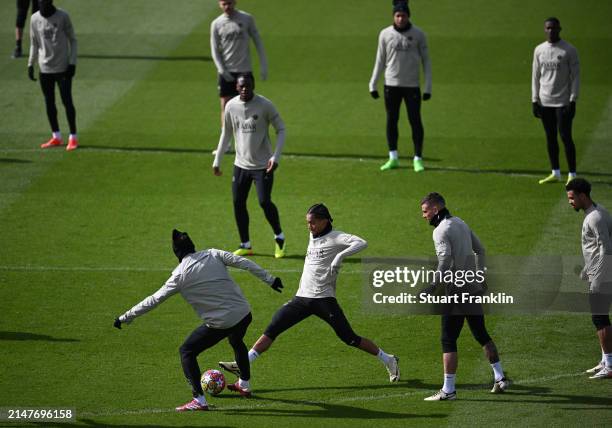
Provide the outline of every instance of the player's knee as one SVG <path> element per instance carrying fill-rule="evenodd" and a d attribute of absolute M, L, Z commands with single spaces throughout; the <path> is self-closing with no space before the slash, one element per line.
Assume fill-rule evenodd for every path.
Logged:
<path fill-rule="evenodd" d="M 443 353 L 448 353 L 457 352 L 457 343 L 456 339 L 449 338 L 445 338 L 443 337 L 441 341 L 441 342 Z"/>
<path fill-rule="evenodd" d="M 592 315 L 592 320 L 593 324 L 597 330 L 600 330 L 611 326 L 609 315 Z"/>
<path fill-rule="evenodd" d="M 339 336 L 340 338 L 346 345 L 354 347 L 359 347 L 361 343 L 362 338 L 353 332 Z"/>
<path fill-rule="evenodd" d="M 272 203 L 271 199 L 265 198 L 267 199 L 260 200 L 259 203 L 260 207 L 265 210 L 271 208 L 273 204 Z"/>
<path fill-rule="evenodd" d="M 187 358 L 188 358 L 193 355 L 193 350 L 191 346 L 187 343 L 183 343 L 179 348 L 179 353 L 182 359 Z"/>
<path fill-rule="evenodd" d="M 475 340 L 482 346 L 483 346 L 492 341 L 492 339 L 488 334 L 486 331 L 484 331 L 474 334 L 474 336 Z"/>

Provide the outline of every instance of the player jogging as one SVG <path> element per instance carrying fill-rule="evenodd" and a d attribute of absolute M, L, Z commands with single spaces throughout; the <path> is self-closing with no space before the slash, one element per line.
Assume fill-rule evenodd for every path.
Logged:
<path fill-rule="evenodd" d="M 491 393 L 503 393 L 510 384 L 510 380 L 505 377 L 500 361 L 497 349 L 485 326 L 485 319 L 480 305 L 463 306 L 459 304 L 445 305 L 445 310 L 441 317 L 441 340 L 443 352 L 444 382 L 442 389 L 432 396 L 425 398 L 425 401 L 455 400 L 457 396 L 455 388 L 455 378 L 458 364 L 457 341 L 466 320 L 474 337 L 482 347 L 491 365 L 494 376 L 494 383 Z M 446 207 L 444 198 L 439 193 L 430 193 L 421 200 L 422 217 L 434 227 L 433 239 L 438 260 L 437 271 L 444 273 L 449 271 L 477 269 L 484 270 L 485 262 L 485 250 L 478 238 L 470 229 L 464 221 L 457 217 L 452 216 Z M 449 284 L 447 290 L 452 291 L 453 284 Z"/>
<path fill-rule="evenodd" d="M 533 115 L 542 121 L 546 136 L 548 153 L 552 171 L 550 175 L 540 180 L 539 184 L 555 183 L 561 181 L 557 132 L 563 142 L 569 170 L 567 183 L 576 176 L 576 151 L 572 135 L 572 124 L 576 109 L 576 102 L 579 91 L 579 62 L 576 48 L 560 38 L 561 25 L 556 17 L 546 19 L 544 27 L 547 40 L 536 47 L 534 51 L 532 69 L 532 103 Z"/>
<path fill-rule="evenodd" d="M 585 265 L 581 273 L 581 277 L 589 282 L 589 302 L 592 315 L 592 322 L 596 329 L 602 353 L 600 362 L 594 367 L 586 371 L 592 379 L 612 379 L 612 331 L 609 314 L 612 303 L 612 217 L 606 209 L 592 200 L 590 195 L 591 187 L 589 182 L 581 178 L 576 178 L 567 183 L 566 188 L 568 200 L 571 206 L 577 211 L 583 210 L 585 215 L 582 226 L 582 249 Z"/>
<path fill-rule="evenodd" d="M 285 331 L 312 315 L 317 316 L 331 326 L 338 337 L 346 344 L 360 349 L 379 358 L 386 367 L 391 382 L 396 382 L 400 380 L 399 358 L 386 353 L 369 339 L 357 335 L 351 327 L 335 297 L 336 283 L 343 259 L 366 248 L 368 244 L 362 238 L 333 229 L 331 216 L 326 206 L 322 204 L 316 204 L 309 208 L 306 217 L 310 238 L 298 291 L 292 299 L 276 312 L 264 333 L 253 346 L 248 355 L 251 363 L 270 347 L 276 338 Z M 242 372 L 236 362 L 219 362 L 220 367 L 239 376 Z"/>
<path fill-rule="evenodd" d="M 31 2 L 31 11 L 32 15 L 38 11 L 38 6 L 39 0 L 16 0 L 17 11 L 16 15 L 15 38 L 16 44 L 12 56 L 13 59 L 20 58 L 23 54 L 22 47 L 23 31 L 25 27 L 25 23 L 27 18 L 28 9 Z"/>
<path fill-rule="evenodd" d="M 386 131 L 389 154 L 389 160 L 379 168 L 383 171 L 398 168 L 398 123 L 401 104 L 405 103 L 412 132 L 412 137 L 414 148 L 413 168 L 416 173 L 424 170 L 422 155 L 424 132 L 421 115 L 420 66 L 424 67 L 425 85 L 422 101 L 431 99 L 432 85 L 431 67 L 425 34 L 410 22 L 410 12 L 407 1 L 393 1 L 393 25 L 382 30 L 379 35 L 376 59 L 374 69 L 369 84 L 369 90 L 372 97 L 378 100 L 377 82 L 384 69 L 384 98 L 387 117 L 386 126 Z"/>
<path fill-rule="evenodd" d="M 275 290 L 280 292 L 283 287 L 281 280 L 273 277 L 266 271 L 252 261 L 221 250 L 211 249 L 196 252 L 194 245 L 187 233 L 172 230 L 173 250 L 179 261 L 179 265 L 175 268 L 170 277 L 158 291 L 146 298 L 122 315 L 115 319 L 114 326 L 121 329 L 122 323 L 130 323 L 137 317 L 148 312 L 174 294 L 180 293 L 205 323 L 194 330 L 181 346 L 179 350 L 184 374 L 192 388 L 193 400 L 177 408 L 178 412 L 189 411 L 209 410 L 200 381 L 201 373 L 196 359 L 199 354 L 227 337 L 234 351 L 237 363 L 241 370 L 241 375 L 235 386 L 229 384 L 228 389 L 237 391 L 239 384 L 241 395 L 250 396 L 250 365 L 246 347 L 243 340 L 252 318 L 251 309 L 240 288 L 232 279 L 227 270 L 227 266 L 243 269 L 270 285 Z"/>
<path fill-rule="evenodd" d="M 249 232 L 249 216 L 247 208 L 247 200 L 251 184 L 255 182 L 259 203 L 274 233 L 275 243 L 275 258 L 285 257 L 285 237 L 282 231 L 277 206 L 271 201 L 271 196 L 274 179 L 274 172 L 278 166 L 285 139 L 285 126 L 276 108 L 269 99 L 254 93 L 254 81 L 250 75 L 241 75 L 237 79 L 236 85 L 241 95 L 234 98 L 227 104 L 224 115 L 225 124 L 223 128 L 213 164 L 213 173 L 217 176 L 223 175 L 220 169 L 221 160 L 229 144 L 233 133 L 236 149 L 232 182 L 233 204 L 235 217 L 241 242 L 234 254 L 244 256 L 253 254 Z M 269 133 L 270 124 L 277 132 L 276 147 L 273 153 Z"/>

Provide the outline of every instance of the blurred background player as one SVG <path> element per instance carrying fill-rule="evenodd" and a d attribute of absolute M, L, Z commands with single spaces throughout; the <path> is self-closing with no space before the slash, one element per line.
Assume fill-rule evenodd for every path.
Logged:
<path fill-rule="evenodd" d="M 253 69 L 250 54 L 249 39 L 252 38 L 258 53 L 261 79 L 265 82 L 268 72 L 267 60 L 262 40 L 256 27 L 254 18 L 249 14 L 235 8 L 236 0 L 219 0 L 219 6 L 223 13 L 212 22 L 210 30 L 211 53 L 218 72 L 218 83 L 221 111 L 221 124 L 223 128 L 224 120 L 223 115 L 227 102 L 232 98 L 238 95 L 235 82 L 238 75 L 243 74 L 252 74 Z"/>
<path fill-rule="evenodd" d="M 389 160 L 379 168 L 383 171 L 399 167 L 398 156 L 398 125 L 401 103 L 405 103 L 412 132 L 412 137 L 414 148 L 413 168 L 416 173 L 424 170 L 422 158 L 424 132 L 421 115 L 420 67 L 423 67 L 425 78 L 425 88 L 422 98 L 425 102 L 431 98 L 432 84 L 432 73 L 425 34 L 410 22 L 410 12 L 407 1 L 393 1 L 393 25 L 381 30 L 379 37 L 375 65 L 369 85 L 370 94 L 375 99 L 379 98 L 377 84 L 380 74 L 384 69 L 384 95 L 387 118 L 386 123 L 386 133 L 389 152 Z"/>
<path fill-rule="evenodd" d="M 285 141 L 285 126 L 276 108 L 270 100 L 254 93 L 254 82 L 251 74 L 237 76 L 236 86 L 239 95 L 228 102 L 224 114 L 224 124 L 213 164 L 213 171 L 216 176 L 223 175 L 219 166 L 233 134 L 236 147 L 232 184 L 234 212 L 241 242 L 234 254 L 244 256 L 253 254 L 249 233 L 249 216 L 247 208 L 247 201 L 252 182 L 255 182 L 259 203 L 264 212 L 266 218 L 273 230 L 275 238 L 275 258 L 285 257 L 285 237 L 281 228 L 278 210 L 271 198 L 274 176 L 274 172 L 277 168 Z M 269 133 L 270 124 L 274 127 L 277 134 L 275 151 L 273 153 Z"/>
<path fill-rule="evenodd" d="M 566 188 L 568 200 L 571 206 L 577 211 L 583 210 L 585 215 L 582 226 L 582 250 L 585 264 L 580 276 L 589 282 L 589 302 L 592 315 L 592 321 L 595 327 L 602 352 L 601 360 L 596 366 L 586 372 L 592 375 L 590 379 L 612 379 L 612 330 L 609 315 L 610 308 L 612 304 L 612 218 L 607 210 L 599 204 L 594 203 L 590 196 L 591 186 L 589 182 L 581 178 L 576 178 L 567 183 Z"/>
<path fill-rule="evenodd" d="M 249 272 L 280 293 L 283 286 L 281 280 L 273 277 L 266 271 L 252 261 L 221 250 L 211 249 L 196 252 L 194 244 L 187 233 L 172 230 L 173 250 L 179 261 L 171 276 L 159 290 L 114 320 L 114 327 L 121 329 L 122 324 L 132 322 L 135 318 L 148 312 L 174 294 L 180 293 L 205 323 L 193 331 L 180 348 L 181 363 L 185 375 L 192 388 L 193 400 L 177 408 L 178 412 L 189 411 L 209 410 L 200 381 L 201 373 L 197 360 L 197 356 L 226 337 L 234 351 L 237 363 L 241 370 L 240 378 L 237 382 L 246 393 L 242 395 L 250 395 L 250 366 L 246 346 L 243 341 L 248 327 L 252 320 L 251 309 L 239 286 L 233 281 L 228 272 L 227 266 L 238 268 Z"/>
<path fill-rule="evenodd" d="M 391 382 L 398 382 L 400 378 L 399 358 L 386 353 L 369 339 L 356 335 L 345 316 L 336 298 L 336 282 L 343 259 L 366 248 L 368 244 L 362 238 L 333 229 L 332 224 L 333 220 L 326 206 L 322 204 L 316 204 L 309 208 L 306 215 L 306 223 L 311 234 L 298 291 L 292 299 L 276 312 L 264 333 L 257 341 L 249 352 L 249 361 L 253 362 L 259 355 L 268 350 L 278 336 L 282 333 L 310 316 L 315 315 L 330 325 L 338 337 L 346 344 L 357 348 L 377 357 L 386 367 Z M 241 373 L 236 362 L 219 362 L 220 367 L 237 375 Z"/>
<path fill-rule="evenodd" d="M 76 123 L 76 111 L 73 103 L 72 92 L 72 81 L 76 71 L 77 51 L 77 41 L 69 15 L 61 9 L 55 8 L 52 0 L 39 0 L 39 11 L 31 17 L 30 28 L 31 43 L 28 64 L 28 77 L 35 82 L 34 65 L 37 61 L 40 71 L 39 76 L 40 84 L 45 100 L 47 116 L 52 130 L 52 138 L 40 146 L 44 149 L 63 144 L 57 117 L 57 110 L 55 100 L 55 84 L 59 87 L 60 96 L 65 109 L 70 131 L 69 141 L 66 150 L 75 150 L 78 146 Z"/>
<path fill-rule="evenodd" d="M 540 180 L 539 184 L 553 183 L 561 181 L 557 135 L 558 132 L 564 145 L 569 170 L 567 183 L 576 176 L 576 151 L 572 135 L 572 124 L 575 114 L 579 88 L 579 62 L 576 48 L 560 38 L 561 27 L 558 18 L 552 17 L 545 20 L 544 27 L 547 40 L 536 47 L 534 52 L 532 70 L 532 105 L 533 115 L 542 121 L 546 136 L 548 153 L 552 171 L 550 175 Z"/>
<path fill-rule="evenodd" d="M 441 316 L 441 339 L 443 351 L 444 381 L 442 389 L 432 396 L 425 398 L 425 401 L 456 400 L 455 379 L 458 364 L 457 341 L 466 320 L 474 337 L 482 347 L 493 371 L 494 379 L 492 393 L 503 393 L 510 385 L 511 381 L 504 376 L 497 349 L 485 326 L 485 318 L 480 304 L 476 305 L 449 304 L 445 306 L 444 312 Z M 449 271 L 461 270 L 466 271 L 476 269 L 484 271 L 485 263 L 485 250 L 478 238 L 470 229 L 464 221 L 457 217 L 452 216 L 446 207 L 444 198 L 439 194 L 434 192 L 427 195 L 421 201 L 422 217 L 434 227 L 433 239 L 438 262 L 437 271 L 442 272 L 442 277 Z M 453 284 L 439 284 L 446 287 L 446 292 L 453 292 Z"/>
<path fill-rule="evenodd" d="M 11 58 L 17 58 L 22 57 L 23 53 L 22 50 L 23 30 L 25 27 L 29 5 L 32 4 L 31 13 L 33 14 L 38 11 L 38 6 L 39 0 L 16 0 L 16 8 L 17 10 L 16 17 L 15 38 L 16 44 Z"/>

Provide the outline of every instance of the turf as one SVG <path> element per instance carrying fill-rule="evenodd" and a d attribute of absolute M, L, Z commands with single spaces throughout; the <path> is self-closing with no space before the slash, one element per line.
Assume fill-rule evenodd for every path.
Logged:
<path fill-rule="evenodd" d="M 253 364 L 254 400 L 239 399 L 226 392 L 211 399 L 215 413 L 175 414 L 172 408 L 190 397 L 181 373 L 177 348 L 199 321 L 185 302 L 176 296 L 120 332 L 112 328 L 113 318 L 159 288 L 175 264 L 169 243 L 172 227 L 189 231 L 198 246 L 233 250 L 238 240 L 231 205 L 231 158 L 224 158 L 222 178 L 212 176 L 210 152 L 219 140 L 219 117 L 215 75 L 208 44 L 209 23 L 219 13 L 215 0 L 170 2 L 158 0 L 57 0 L 72 16 L 79 41 L 80 58 L 74 88 L 82 147 L 74 152 L 38 150 L 49 132 L 39 87 L 26 79 L 25 60 L 11 60 L 14 2 L 2 2 L 0 81 L 0 406 L 64 406 L 77 408 L 77 426 L 338 426 L 383 424 L 387 426 L 525 425 L 611 425 L 610 382 L 591 382 L 580 372 L 596 363 L 599 352 L 588 314 L 554 313 L 535 316 L 492 316 L 486 320 L 515 386 L 503 396 L 490 395 L 490 368 L 467 330 L 460 339 L 459 400 L 453 403 L 425 403 L 422 399 L 439 388 L 442 376 L 438 317 L 373 314 L 363 308 L 360 258 L 347 259 L 339 280 L 338 297 L 355 330 L 401 358 L 402 382 L 390 385 L 378 360 L 342 344 L 319 319 L 309 319 L 280 337 L 272 349 Z M 543 39 L 542 20 L 552 14 L 561 18 L 564 37 L 579 49 L 583 84 L 574 128 L 580 174 L 594 182 L 594 199 L 612 208 L 612 61 L 607 50 L 611 38 L 607 29 L 612 3 L 591 1 L 524 2 L 516 1 L 411 1 L 414 22 L 428 34 L 433 67 L 433 99 L 423 105 L 426 173 L 417 175 L 407 168 L 412 151 L 406 122 L 400 122 L 400 155 L 403 168 L 383 174 L 377 170 L 386 158 L 383 102 L 370 99 L 367 90 L 379 30 L 390 23 L 389 2 L 294 2 L 241 0 L 240 7 L 254 14 L 270 60 L 270 80 L 257 83 L 256 91 L 273 100 L 287 124 L 288 138 L 273 194 L 280 211 L 290 255 L 284 260 L 274 260 L 272 235 L 253 194 L 249 200 L 255 261 L 283 278 L 287 290 L 280 296 L 246 273 L 231 272 L 252 304 L 254 320 L 246 338 L 249 345 L 259 336 L 274 312 L 296 291 L 308 238 L 303 215 L 310 204 L 323 200 L 330 208 L 337 228 L 368 239 L 367 257 L 431 256 L 431 229 L 420 217 L 418 201 L 429 190 L 444 193 L 452 210 L 471 225 L 492 255 L 538 256 L 544 254 L 579 255 L 580 216 L 567 207 L 562 185 L 540 186 L 536 183 L 548 170 L 543 129 L 530 113 L 530 77 L 532 49 Z M 224 342 L 199 357 L 202 368 L 212 368 L 232 355 Z M 59 123 L 66 129 L 62 108 Z"/>

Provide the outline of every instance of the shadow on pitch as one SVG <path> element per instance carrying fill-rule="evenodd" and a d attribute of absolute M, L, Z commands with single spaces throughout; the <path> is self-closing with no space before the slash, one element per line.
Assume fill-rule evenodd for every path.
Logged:
<path fill-rule="evenodd" d="M 514 385 L 502 395 L 491 399 L 473 398 L 461 396 L 461 398 L 471 402 L 505 402 L 534 404 L 534 403 L 550 405 L 560 405 L 567 406 L 568 404 L 575 405 L 603 406 L 612 409 L 612 397 L 562 394 L 551 393 L 547 391 L 542 392 L 534 391 L 534 388 L 517 385 Z M 567 410 L 584 410 L 578 407 L 562 407 Z M 526 397 L 523 399 L 519 397 Z"/>
<path fill-rule="evenodd" d="M 447 418 L 449 414 L 417 414 L 392 412 L 373 410 L 350 406 L 346 405 L 303 400 L 275 399 L 259 397 L 259 400 L 266 401 L 270 403 L 287 404 L 295 406 L 304 406 L 313 407 L 313 409 L 282 409 L 266 407 L 240 408 L 236 408 L 224 410 L 222 409 L 216 410 L 226 414 L 233 415 L 241 415 L 268 417 L 299 417 L 308 418 L 363 419 L 402 419 L 431 418 L 438 419 Z"/>
<path fill-rule="evenodd" d="M 140 60 L 163 61 L 200 61 L 209 62 L 213 60 L 210 56 L 167 56 L 145 55 L 127 55 L 105 54 L 79 54 L 79 59 L 109 60 Z"/>
<path fill-rule="evenodd" d="M 47 335 L 37 334 L 32 333 L 22 332 L 0 331 L 0 341 L 38 341 L 61 342 L 81 342 L 77 339 L 67 338 L 59 338 Z"/>
<path fill-rule="evenodd" d="M 76 427 L 112 427 L 139 428 L 149 428 L 153 427 L 160 428 L 186 428 L 195 426 L 194 424 L 186 425 L 162 425 L 158 423 L 144 424 L 132 424 L 120 423 L 116 424 L 97 422 L 90 419 L 77 419 L 77 423 L 70 423 L 44 422 L 34 423 L 30 426 L 35 426 L 55 428 Z M 191 412 L 186 415 L 192 422 L 196 420 L 193 418 L 199 416 L 203 419 L 198 419 L 208 428 L 229 428 L 232 426 L 220 425 L 210 425 L 206 423 L 204 418 L 210 417 L 209 412 L 197 412 L 198 414 Z"/>
<path fill-rule="evenodd" d="M 32 163 L 32 161 L 28 160 L 21 159 L 7 158 L 0 158 L 0 163 L 14 163 L 18 164 L 27 163 Z"/>

